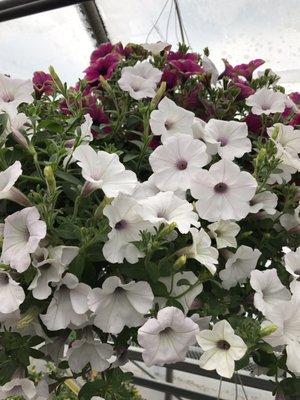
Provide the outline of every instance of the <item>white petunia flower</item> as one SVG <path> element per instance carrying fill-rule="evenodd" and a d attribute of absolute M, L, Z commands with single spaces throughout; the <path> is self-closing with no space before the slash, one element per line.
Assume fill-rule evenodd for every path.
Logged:
<path fill-rule="evenodd" d="M 208 156 L 206 152 L 206 146 L 202 142 L 187 135 L 183 135 L 179 134 L 164 141 L 163 145 L 157 147 L 149 157 L 149 161 L 153 171 L 153 180 L 156 186 L 161 190 L 168 191 L 175 191 L 179 189 L 185 190 L 191 188 L 192 178 L 197 171 L 201 170 L 201 168 L 208 163 Z"/>
<path fill-rule="evenodd" d="M 166 42 L 158 41 L 160 42 L 154 43 L 147 43 L 141 44 L 142 47 L 149 52 L 151 52 L 154 56 L 158 55 L 166 48 L 170 46 L 171 45 Z"/>
<path fill-rule="evenodd" d="M 248 137 L 248 130 L 246 122 L 230 121 L 224 121 L 211 118 L 205 127 L 204 139 L 207 144 L 210 145 L 210 149 L 214 148 L 214 152 L 210 154 L 218 153 L 222 159 L 233 160 L 233 159 L 242 157 L 245 153 L 249 153 L 251 150 L 251 142 Z"/>
<path fill-rule="evenodd" d="M 141 239 L 140 232 L 145 230 L 152 231 L 152 225 L 141 217 L 141 207 L 135 199 L 129 196 L 120 193 L 112 202 L 111 204 L 105 207 L 103 213 L 109 220 L 109 224 L 112 229 L 108 234 L 109 240 L 103 245 L 103 254 L 106 260 L 113 263 L 122 263 L 124 259 L 128 257 L 128 261 L 137 262 L 138 258 L 144 256 L 131 242 L 137 241 Z"/>
<path fill-rule="evenodd" d="M 134 192 L 132 193 L 131 197 L 132 197 L 139 201 L 155 195 L 160 192 L 160 191 L 154 182 L 154 175 L 152 174 L 148 179 L 147 181 L 142 182 L 138 182 Z M 179 189 L 173 192 L 177 197 L 178 197 L 182 199 L 186 199 L 186 190 Z M 161 191 L 165 191 L 165 188 L 164 190 Z"/>
<path fill-rule="evenodd" d="M 276 208 L 278 200 L 278 197 L 273 193 L 269 191 L 265 191 L 255 195 L 250 201 L 250 212 L 253 213 L 258 213 L 258 212 L 263 210 L 266 214 L 270 215 L 274 215 L 276 212 Z"/>
<path fill-rule="evenodd" d="M 0 271 L 0 313 L 7 314 L 12 313 L 18 310 L 20 305 L 24 302 L 25 298 L 25 294 L 23 288 L 17 282 L 12 279 L 8 273 L 4 271 Z"/>
<path fill-rule="evenodd" d="M 211 246 L 211 240 L 209 236 L 202 227 L 200 230 L 194 228 L 189 228 L 192 235 L 193 241 L 192 245 L 179 250 L 177 254 L 185 254 L 188 258 L 192 258 L 196 260 L 203 265 L 209 270 L 211 274 L 215 274 L 216 270 L 216 264 L 218 264 L 218 250 Z"/>
<path fill-rule="evenodd" d="M 144 98 L 153 98 L 156 93 L 155 89 L 157 85 L 154 85 L 152 80 L 147 80 L 141 77 L 128 74 L 128 75 L 123 76 L 119 79 L 118 83 L 121 89 L 128 92 L 130 96 L 136 100 L 140 100 Z"/>
<path fill-rule="evenodd" d="M 185 313 L 187 313 L 191 305 L 196 297 L 201 293 L 203 289 L 203 285 L 201 283 L 197 283 L 198 279 L 196 275 L 191 271 L 185 271 L 177 273 L 171 277 L 162 277 L 158 280 L 165 285 L 171 297 L 176 297 L 176 299 L 183 307 Z M 159 303 L 160 307 L 164 307 L 167 300 L 164 298 L 158 298 Z M 188 289 L 195 284 L 195 286 L 189 290 Z M 184 281 L 188 281 L 189 285 L 188 283 Z"/>
<path fill-rule="evenodd" d="M 49 400 L 50 396 L 48 383 L 47 383 L 46 379 L 41 379 L 43 380 L 39 381 L 36 387 L 36 394 L 34 398 L 34 400 Z"/>
<path fill-rule="evenodd" d="M 124 67 L 121 73 L 121 77 L 118 81 L 120 88 L 125 91 L 128 91 L 131 97 L 137 100 L 147 97 L 151 98 L 155 96 L 155 92 L 157 84 L 160 80 L 163 72 L 156 68 L 150 63 L 147 61 L 143 62 L 137 63 L 133 66 Z"/>
<path fill-rule="evenodd" d="M 260 311 L 264 314 L 268 308 L 276 306 L 283 301 L 287 301 L 291 299 L 291 295 L 289 290 L 283 285 L 278 277 L 276 269 L 272 268 L 264 271 L 255 270 L 251 272 L 250 284 L 255 291 L 254 300 L 254 306 Z"/>
<path fill-rule="evenodd" d="M 31 80 L 24 80 L 11 78 L 4 75 L 0 73 L 0 107 L 8 103 L 16 108 L 22 103 L 31 103 L 33 100 L 32 94 L 33 90 L 33 85 Z"/>
<path fill-rule="evenodd" d="M 88 297 L 88 304 L 91 311 L 95 313 L 94 325 L 101 329 L 104 332 L 108 332 L 114 335 L 120 333 L 125 326 L 132 327 L 136 327 L 142 325 L 145 320 L 144 316 L 152 307 L 154 297 L 150 285 L 146 282 L 140 281 L 123 284 L 118 277 L 112 276 L 105 280 L 101 288 L 94 288 Z"/>
<path fill-rule="evenodd" d="M 30 203 L 26 196 L 16 188 L 13 186 L 17 180 L 22 174 L 21 162 L 15 161 L 16 162 L 5 170 L 0 172 L 0 199 L 8 199 L 13 201 L 26 207 L 30 205 Z"/>
<path fill-rule="evenodd" d="M 134 244 L 124 241 L 126 242 L 117 241 L 116 239 L 112 239 L 107 241 L 104 245 L 102 250 L 104 258 L 108 261 L 112 263 L 123 263 L 125 258 L 130 264 L 136 264 L 140 258 L 144 257 L 144 253 L 138 250 Z"/>
<path fill-rule="evenodd" d="M 300 228 L 300 204 L 299 204 L 294 211 L 294 214 L 285 214 L 281 215 L 279 219 L 280 223 L 287 231 L 292 232 L 299 232 Z"/>
<path fill-rule="evenodd" d="M 221 160 L 210 167 L 209 171 L 205 170 L 200 171 L 195 175 L 191 190 L 192 196 L 197 199 L 196 206 L 197 211 L 200 217 L 206 220 L 214 222 L 221 219 L 226 220 L 232 219 L 235 220 L 240 220 L 245 217 L 250 211 L 250 207 L 249 202 L 253 197 L 256 191 L 257 183 L 250 173 L 240 170 L 238 166 L 232 162 L 227 160 Z"/>
<path fill-rule="evenodd" d="M 125 170 L 124 165 L 120 162 L 117 154 L 111 154 L 104 151 L 100 151 L 96 152 L 93 148 L 87 145 L 81 145 L 73 152 L 73 157 L 78 161 L 78 165 L 82 168 L 82 175 L 86 182 L 82 192 L 86 195 L 97 189 L 102 189 L 106 196 L 111 197 L 115 197 L 120 193 L 131 194 L 134 190 L 137 183 L 135 172 Z"/>
<path fill-rule="evenodd" d="M 300 153 L 300 130 L 295 130 L 293 126 L 288 125 L 284 125 L 281 123 L 277 123 L 272 126 L 274 127 L 267 128 L 267 133 L 269 137 L 273 139 L 274 143 L 281 146 L 285 151 L 292 153 Z"/>
<path fill-rule="evenodd" d="M 232 247 L 236 248 L 237 244 L 236 237 L 240 230 L 240 227 L 236 222 L 220 220 L 216 222 L 208 225 L 208 229 L 210 230 L 210 236 L 216 240 L 217 248 L 219 249 L 228 247 Z"/>
<path fill-rule="evenodd" d="M 148 179 L 147 181 L 142 182 L 138 182 L 138 183 L 134 191 L 131 196 L 132 197 L 137 200 L 142 200 L 155 195 L 160 191 L 156 186 L 153 181 L 153 175 L 151 175 Z"/>
<path fill-rule="evenodd" d="M 290 181 L 292 177 L 292 175 L 296 173 L 298 170 L 294 167 L 290 165 L 284 164 L 286 163 L 281 162 L 276 168 L 274 172 L 271 173 L 267 181 L 268 184 L 272 185 L 277 183 L 281 185 Z"/>
<path fill-rule="evenodd" d="M 156 85 L 160 80 L 162 75 L 162 71 L 161 71 L 157 68 L 154 67 L 151 63 L 147 61 L 142 61 L 144 62 L 138 62 L 133 66 L 124 67 L 122 70 L 122 76 L 126 76 L 130 75 L 134 77 L 140 77 L 146 80 L 151 81 Z"/>
<path fill-rule="evenodd" d="M 292 372 L 299 378 L 300 376 L 300 342 L 294 341 L 286 346 L 287 359 L 286 364 L 288 369 Z"/>
<path fill-rule="evenodd" d="M 80 126 L 80 136 L 79 140 L 81 145 L 88 145 L 93 139 L 93 135 L 91 129 L 93 124 L 93 120 L 90 115 L 91 114 L 87 114 L 85 115 L 84 116 L 84 121 Z M 76 161 L 72 154 L 75 149 L 74 144 L 75 146 L 76 140 L 77 139 L 70 139 L 72 140 L 68 140 L 65 144 L 65 148 L 69 154 L 64 158 L 63 163 L 63 167 L 65 168 L 70 164 Z"/>
<path fill-rule="evenodd" d="M 263 114 L 268 115 L 275 113 L 282 113 L 286 106 L 286 95 L 280 92 L 276 92 L 271 89 L 265 88 L 257 90 L 253 95 L 248 96 L 246 100 L 246 104 L 251 107 L 251 110 L 253 114 L 259 115 Z"/>
<path fill-rule="evenodd" d="M 71 324 L 77 327 L 87 322 L 86 312 L 88 311 L 87 297 L 91 290 L 89 286 L 83 283 L 79 283 L 77 277 L 72 274 L 67 273 L 56 288 L 52 299 L 45 314 L 39 315 L 42 321 L 49 331 L 53 331 L 65 329 Z"/>
<path fill-rule="evenodd" d="M 268 308 L 265 312 L 265 317 L 272 323 L 277 326 L 277 330 L 272 334 L 264 338 L 265 341 L 269 343 L 274 347 L 287 344 L 291 344 L 295 342 L 300 342 L 300 298 L 292 296 L 292 298 L 290 301 L 282 302 L 274 307 Z"/>
<path fill-rule="evenodd" d="M 231 378 L 235 369 L 235 362 L 243 357 L 246 353 L 247 347 L 243 340 L 239 336 L 235 335 L 234 331 L 231 326 L 226 320 L 222 320 L 214 325 L 212 330 L 204 330 L 199 332 L 196 337 L 199 344 L 204 352 L 200 359 L 200 368 L 208 370 L 212 370 L 216 369 L 216 372 L 221 376 L 227 378 Z"/>
<path fill-rule="evenodd" d="M 20 273 L 25 271 L 31 263 L 30 254 L 35 252 L 41 239 L 43 239 L 46 235 L 46 223 L 40 220 L 40 215 L 36 207 L 28 207 L 14 213 L 5 219 L 4 236 L 1 259 L 12 268 L 16 269 Z"/>
<path fill-rule="evenodd" d="M 79 253 L 79 248 L 75 246 L 61 246 L 45 248 L 38 248 L 32 257 L 33 259 L 32 264 L 37 269 L 37 273 L 30 285 L 28 289 L 33 291 L 32 292 L 33 297 L 40 300 L 48 298 L 51 293 L 51 289 L 49 286 L 49 282 L 60 282 L 63 273 L 67 267 Z"/>
<path fill-rule="evenodd" d="M 142 207 L 141 214 L 144 219 L 156 225 L 176 223 L 178 230 L 182 233 L 188 233 L 191 226 L 199 227 L 198 216 L 193 210 L 193 206 L 185 200 L 179 198 L 171 192 L 161 192 L 153 196 L 139 202 Z"/>
<path fill-rule="evenodd" d="M 210 58 L 205 55 L 203 55 L 202 58 L 202 65 L 205 72 L 211 74 L 211 84 L 215 86 L 217 83 L 219 75 L 218 69 L 217 69 L 215 64 L 210 60 Z"/>
<path fill-rule="evenodd" d="M 35 398 L 36 394 L 36 390 L 35 386 L 33 382 L 27 378 L 15 378 L 1 386 L 0 387 L 0 399 L 6 399 L 10 397 L 15 397 L 20 396 L 26 400 L 32 400 Z"/>
<path fill-rule="evenodd" d="M 72 344 L 67 353 L 67 357 L 69 365 L 72 371 L 76 373 L 80 373 L 85 366 L 89 363 L 93 371 L 101 372 L 107 369 L 111 365 L 107 360 L 113 355 L 113 347 L 106 343 L 101 343 L 94 340 L 85 340 L 75 340 Z"/>
<path fill-rule="evenodd" d="M 147 366 L 156 365 L 161 365 L 173 363 L 184 360 L 187 351 L 189 346 L 194 344 L 196 340 L 196 335 L 199 331 L 198 325 L 190 318 L 186 317 L 182 311 L 174 307 L 166 307 L 159 311 L 156 318 L 150 318 L 138 331 L 138 344 L 144 349 L 142 355 L 144 361 Z"/>
<path fill-rule="evenodd" d="M 23 129 L 25 124 L 30 123 L 29 118 L 23 113 L 19 113 L 16 107 L 10 103 L 0 105 L 0 113 L 4 111 L 7 115 L 7 124 L 3 132 L 0 137 L 0 141 L 5 141 L 8 135 L 12 134 L 13 138 L 25 148 L 28 148 L 28 141 L 26 137 L 22 134 L 20 130 Z"/>
<path fill-rule="evenodd" d="M 267 132 L 272 141 L 274 142 L 277 149 L 276 157 L 281 160 L 283 164 L 295 169 L 300 170 L 300 160 L 298 154 L 300 151 L 300 130 L 296 130 L 291 126 L 286 126 L 280 123 L 276 123 L 273 127 L 267 129 Z M 280 169 L 281 164 L 279 164 Z"/>
<path fill-rule="evenodd" d="M 227 291 L 238 284 L 243 284 L 250 277 L 251 273 L 256 267 L 257 262 L 261 254 L 261 252 L 257 249 L 253 249 L 247 246 L 241 245 L 237 250 L 235 254 L 231 253 L 225 265 L 225 269 L 221 270 L 219 274 L 222 281 L 222 285 Z"/>
<path fill-rule="evenodd" d="M 285 269 L 294 277 L 292 278 L 298 279 L 300 278 L 300 247 L 299 247 L 294 251 L 290 251 L 284 255 L 284 263 Z"/>
<path fill-rule="evenodd" d="M 171 100 L 167 97 L 164 97 L 158 105 L 158 110 L 151 111 L 150 120 L 150 125 L 153 135 L 161 136 L 162 143 L 166 139 L 175 135 L 180 134 L 193 135 L 192 129 L 192 125 L 194 120 L 194 113 L 188 111 L 181 107 L 177 106 L 175 102 Z"/>
<path fill-rule="evenodd" d="M 201 118 L 194 117 L 192 127 L 192 131 L 194 139 L 199 139 L 204 140 L 205 132 L 206 122 L 200 119 Z"/>

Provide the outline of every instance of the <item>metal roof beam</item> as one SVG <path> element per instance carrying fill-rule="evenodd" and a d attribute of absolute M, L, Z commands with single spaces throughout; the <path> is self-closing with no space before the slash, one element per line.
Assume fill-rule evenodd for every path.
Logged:
<path fill-rule="evenodd" d="M 46 11 L 48 11 L 63 7 L 86 2 L 88 2 L 91 0 L 4 0 L 0 2 L 0 22 L 1 22 L 18 18 Z"/>

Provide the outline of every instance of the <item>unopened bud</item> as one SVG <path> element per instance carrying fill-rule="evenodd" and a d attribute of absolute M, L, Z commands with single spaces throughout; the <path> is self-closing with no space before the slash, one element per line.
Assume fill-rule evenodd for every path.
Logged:
<path fill-rule="evenodd" d="M 112 91 L 111 87 L 105 78 L 101 75 L 100 74 L 99 80 L 101 84 L 101 85 L 103 88 L 104 89 L 109 93 L 113 92 Z"/>
<path fill-rule="evenodd" d="M 64 381 L 64 384 L 77 396 L 80 390 L 80 388 L 77 384 L 75 380 L 71 379 L 68 379 Z"/>
<path fill-rule="evenodd" d="M 267 154 L 267 152 L 265 148 L 261 148 L 256 158 L 256 161 L 258 164 L 264 160 Z"/>
<path fill-rule="evenodd" d="M 170 223 L 168 226 L 167 226 L 162 229 L 159 236 L 164 237 L 172 233 L 176 227 L 177 226 L 175 222 Z"/>
<path fill-rule="evenodd" d="M 22 315 L 21 319 L 18 321 L 17 326 L 16 326 L 18 330 L 21 330 L 28 327 L 37 317 L 39 314 L 39 309 L 35 307 L 32 307 L 28 309 L 26 313 Z"/>
<path fill-rule="evenodd" d="M 187 259 L 187 256 L 184 254 L 182 255 L 175 261 L 174 265 L 174 269 L 177 270 L 181 269 L 186 263 Z"/>
<path fill-rule="evenodd" d="M 64 85 L 63 84 L 57 74 L 52 65 L 51 67 L 50 65 L 49 70 L 49 71 L 55 85 L 60 92 L 64 93 L 65 91 Z"/>
<path fill-rule="evenodd" d="M 105 196 L 104 198 L 97 208 L 94 215 L 95 219 L 101 219 L 103 215 L 103 211 L 105 207 L 111 203 L 113 199 Z"/>
<path fill-rule="evenodd" d="M 162 82 L 158 90 L 155 95 L 150 104 L 150 109 L 153 110 L 155 109 L 163 96 L 166 90 L 166 82 Z"/>
<path fill-rule="evenodd" d="M 279 134 L 279 127 L 277 126 L 276 125 L 272 133 L 272 136 L 271 136 L 273 140 L 276 140 Z"/>
<path fill-rule="evenodd" d="M 49 193 L 54 193 L 56 190 L 56 180 L 53 171 L 52 167 L 49 165 L 44 167 L 44 175 L 46 180 L 47 186 Z"/>
<path fill-rule="evenodd" d="M 275 332 L 278 328 L 276 325 L 272 324 L 269 325 L 265 327 L 260 330 L 259 334 L 261 338 L 268 336 Z"/>

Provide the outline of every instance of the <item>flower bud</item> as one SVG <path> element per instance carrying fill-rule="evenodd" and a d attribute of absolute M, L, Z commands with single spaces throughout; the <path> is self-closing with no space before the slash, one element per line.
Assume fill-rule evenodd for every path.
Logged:
<path fill-rule="evenodd" d="M 105 196 L 102 201 L 97 208 L 94 215 L 95 219 L 101 219 L 103 215 L 103 212 L 104 208 L 112 202 L 112 198 L 109 198 Z"/>
<path fill-rule="evenodd" d="M 111 87 L 105 78 L 101 75 L 100 74 L 99 80 L 101 84 L 101 85 L 103 88 L 104 89 L 109 93 L 113 92 L 112 91 Z"/>
<path fill-rule="evenodd" d="M 64 381 L 64 383 L 74 394 L 78 395 L 78 394 L 80 390 L 79 386 L 76 384 L 75 380 L 71 379 L 68 379 Z"/>
<path fill-rule="evenodd" d="M 38 317 L 39 313 L 39 309 L 35 307 L 32 307 L 28 309 L 26 313 L 22 315 L 20 320 L 18 322 L 16 328 L 17 326 L 17 330 L 21 330 L 26 328 Z"/>
<path fill-rule="evenodd" d="M 275 332 L 278 328 L 276 325 L 272 324 L 269 325 L 265 327 L 260 330 L 259 334 L 261 338 L 268 336 Z"/>
<path fill-rule="evenodd" d="M 155 95 L 150 104 L 150 109 L 153 110 L 155 109 L 163 96 L 166 90 L 166 82 L 163 81 L 160 86 L 158 90 Z"/>
<path fill-rule="evenodd" d="M 65 91 L 65 90 L 64 86 L 54 69 L 53 66 L 50 66 L 49 69 L 50 74 L 55 85 L 60 92 L 64 93 Z"/>
<path fill-rule="evenodd" d="M 177 270 L 181 269 L 185 265 L 187 260 L 187 256 L 184 254 L 182 255 L 178 258 L 177 259 L 174 264 L 174 269 Z"/>
<path fill-rule="evenodd" d="M 176 223 L 174 222 L 172 222 L 172 223 L 167 226 L 166 226 L 162 229 L 160 233 L 160 237 L 164 237 L 172 233 L 176 227 Z"/>
<path fill-rule="evenodd" d="M 46 180 L 47 186 L 49 193 L 54 193 L 56 190 L 56 180 L 53 171 L 52 167 L 49 165 L 44 167 L 44 175 Z"/>

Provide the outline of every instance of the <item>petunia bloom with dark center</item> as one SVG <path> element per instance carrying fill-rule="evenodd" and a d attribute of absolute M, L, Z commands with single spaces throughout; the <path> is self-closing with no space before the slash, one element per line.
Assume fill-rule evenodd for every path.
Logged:
<path fill-rule="evenodd" d="M 222 182 L 219 183 L 214 186 L 214 191 L 219 194 L 223 194 L 223 193 L 227 192 L 228 188 L 228 185 L 226 183 Z"/>

